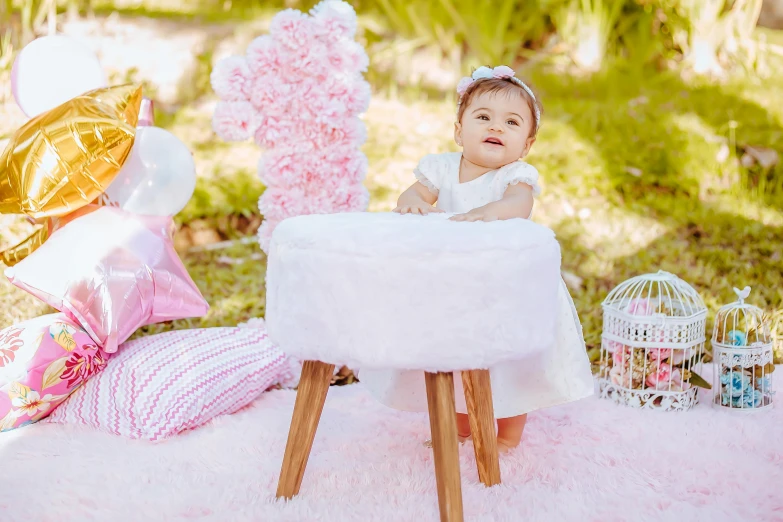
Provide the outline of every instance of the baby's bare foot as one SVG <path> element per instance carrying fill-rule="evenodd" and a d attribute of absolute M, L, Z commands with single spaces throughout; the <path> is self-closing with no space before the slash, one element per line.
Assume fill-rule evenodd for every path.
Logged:
<path fill-rule="evenodd" d="M 520 444 L 526 422 L 526 415 L 498 419 L 498 427 L 497 440 L 498 448 L 500 453 L 507 453 Z"/>
<path fill-rule="evenodd" d="M 458 443 L 463 444 L 467 441 L 471 439 L 471 435 L 469 434 L 464 436 L 458 434 Z M 423 442 L 424 446 L 428 448 L 432 448 L 432 444 L 433 444 L 431 439 L 428 439 Z"/>
<path fill-rule="evenodd" d="M 497 441 L 497 445 L 499 454 L 505 454 L 510 452 L 514 448 L 518 446 L 520 442 L 514 443 L 498 437 Z"/>

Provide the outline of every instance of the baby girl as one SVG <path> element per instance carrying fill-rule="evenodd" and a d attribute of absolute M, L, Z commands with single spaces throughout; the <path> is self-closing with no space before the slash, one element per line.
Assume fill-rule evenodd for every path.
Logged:
<path fill-rule="evenodd" d="M 452 221 L 489 221 L 531 217 L 534 199 L 540 192 L 537 169 L 520 160 L 528 154 L 536 139 L 541 116 L 539 103 L 531 89 L 516 77 L 512 68 L 501 66 L 493 68 L 481 67 L 458 83 L 459 97 L 454 139 L 463 152 L 434 154 L 423 157 L 414 173 L 417 181 L 400 196 L 394 211 L 403 214 L 453 213 Z M 500 451 L 507 451 L 521 443 L 527 412 L 585 398 L 593 393 L 593 382 L 577 312 L 562 280 L 558 290 L 560 306 L 556 346 L 539 358 L 490 368 L 494 408 L 497 419 L 497 440 Z M 409 411 L 427 411 L 426 394 L 422 372 L 366 370 L 361 372 L 360 379 L 386 406 Z M 458 433 L 463 442 L 471 436 L 461 379 L 454 379 L 456 389 Z"/>

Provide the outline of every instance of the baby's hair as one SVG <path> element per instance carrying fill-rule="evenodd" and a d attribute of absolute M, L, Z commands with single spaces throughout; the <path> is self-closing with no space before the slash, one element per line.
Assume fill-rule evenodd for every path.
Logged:
<path fill-rule="evenodd" d="M 533 99 L 527 91 L 522 87 L 509 78 L 485 78 L 477 80 L 470 84 L 458 102 L 457 121 L 461 122 L 464 112 L 474 98 L 482 94 L 493 94 L 502 93 L 507 94 L 518 93 L 525 101 L 530 109 L 534 119 L 531 126 L 530 137 L 536 137 L 539 125 L 535 120 L 536 109 L 542 112 L 542 107 L 540 103 L 537 99 Z"/>

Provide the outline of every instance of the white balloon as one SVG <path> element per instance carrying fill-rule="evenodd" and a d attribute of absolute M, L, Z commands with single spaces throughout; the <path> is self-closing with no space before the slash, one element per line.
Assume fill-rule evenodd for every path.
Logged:
<path fill-rule="evenodd" d="M 196 182 L 195 166 L 192 154 L 186 145 L 170 132 L 159 127 L 137 127 L 135 141 L 130 155 L 120 172 L 105 192 L 112 203 L 116 203 L 123 209 L 137 214 L 168 216 L 174 215 L 184 208 L 194 193 Z"/>
<path fill-rule="evenodd" d="M 77 96 L 94 89 L 107 86 L 106 77 L 99 61 L 93 52 L 85 45 L 69 37 L 62 35 L 51 35 L 36 39 L 22 49 L 14 61 L 11 78 L 13 96 L 21 109 L 30 118 L 52 109 Z"/>

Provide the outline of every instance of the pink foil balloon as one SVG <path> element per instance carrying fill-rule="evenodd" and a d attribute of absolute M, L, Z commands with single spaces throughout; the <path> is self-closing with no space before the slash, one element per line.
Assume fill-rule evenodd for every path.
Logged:
<path fill-rule="evenodd" d="M 53 233 L 46 243 L 17 265 L 6 270 L 5 274 L 14 285 L 26 291 L 76 320 L 106 352 L 112 353 L 141 326 L 189 317 L 200 317 L 207 313 L 209 307 L 192 280 L 173 247 L 172 238 L 173 223 L 170 217 L 135 215 L 114 207 L 88 207 L 78 216 Z"/>

